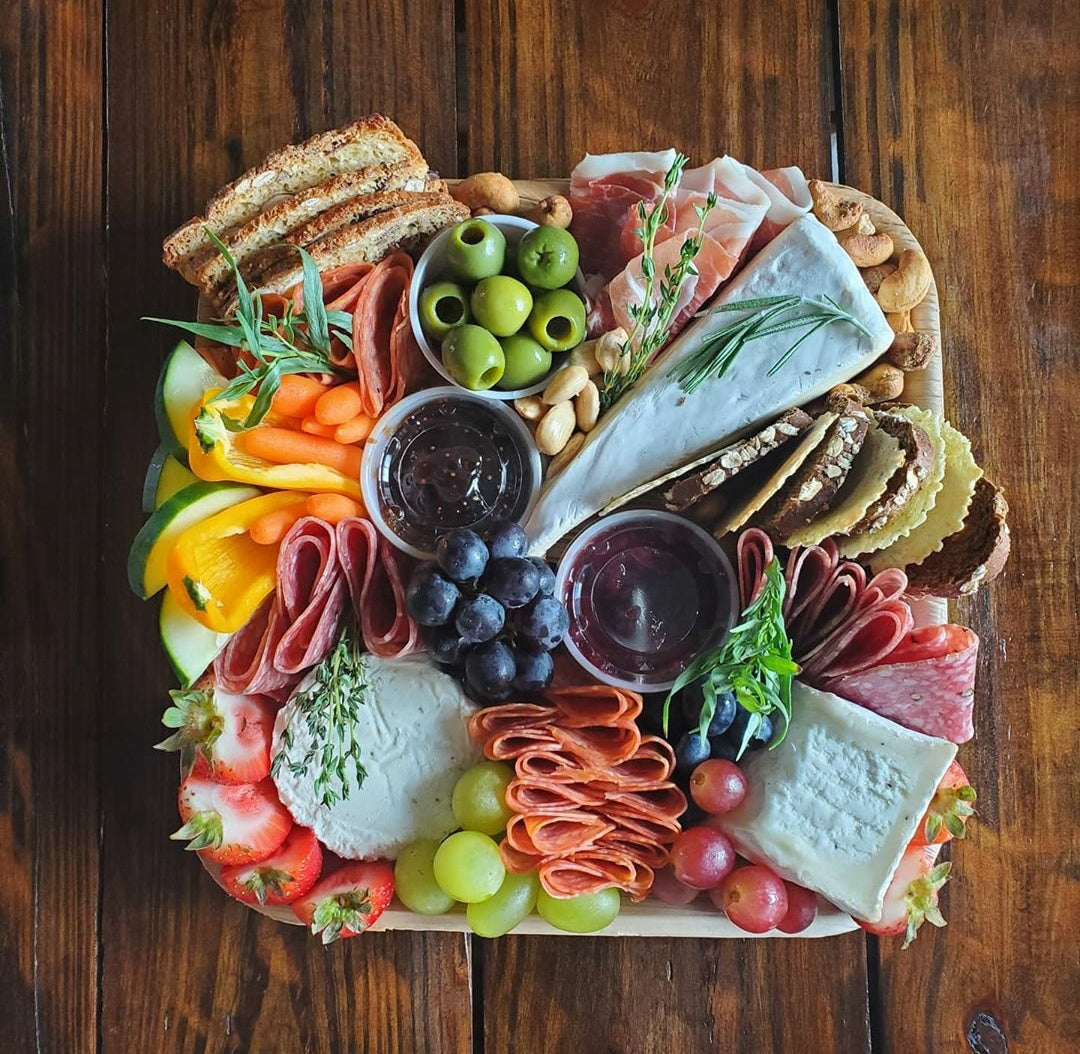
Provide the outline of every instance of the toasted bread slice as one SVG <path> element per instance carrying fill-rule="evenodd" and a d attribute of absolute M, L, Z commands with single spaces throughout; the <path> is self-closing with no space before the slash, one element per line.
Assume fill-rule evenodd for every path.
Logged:
<path fill-rule="evenodd" d="M 913 596 L 959 597 L 971 594 L 1000 573 L 1008 557 L 1011 543 L 1007 522 L 1008 504 L 1002 492 L 984 476 L 977 481 L 962 529 L 945 539 L 941 549 L 916 565 L 905 568 L 909 580 L 908 591 Z"/>
<path fill-rule="evenodd" d="M 396 249 L 411 250 L 420 246 L 443 228 L 468 217 L 471 211 L 465 206 L 449 198 L 428 204 L 414 203 L 397 207 L 337 231 L 307 249 L 321 271 L 348 263 L 367 261 L 376 262 Z M 261 277 L 258 288 L 263 291 L 284 292 L 302 279 L 302 268 L 299 261 L 291 259 Z M 235 310 L 235 294 L 221 305 L 227 316 Z"/>
<path fill-rule="evenodd" d="M 163 260 L 167 266 L 183 273 L 188 261 L 208 244 L 203 228 L 208 226 L 217 233 L 247 222 L 263 210 L 271 200 L 283 194 L 297 194 L 337 175 L 377 164 L 396 165 L 423 160 L 419 149 L 392 120 L 380 114 L 373 114 L 344 127 L 319 134 L 300 144 L 290 145 L 278 150 L 217 193 L 207 204 L 204 216 L 191 219 L 167 238 L 163 247 Z"/>
<path fill-rule="evenodd" d="M 257 253 L 284 239 L 292 231 L 344 202 L 381 192 L 406 190 L 419 191 L 426 189 L 429 183 L 426 161 L 419 159 L 396 165 L 378 164 L 339 174 L 324 182 L 271 205 L 246 222 L 220 236 L 245 274 L 250 261 Z M 229 276 L 229 268 L 223 256 L 213 246 L 199 252 L 187 264 L 193 282 L 208 291 Z"/>

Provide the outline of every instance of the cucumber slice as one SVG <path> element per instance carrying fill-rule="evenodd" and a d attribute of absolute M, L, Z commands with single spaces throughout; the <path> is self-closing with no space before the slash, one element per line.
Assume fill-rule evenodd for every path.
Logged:
<path fill-rule="evenodd" d="M 148 467 L 144 481 L 142 497 L 142 511 L 148 514 L 152 513 L 177 492 L 198 481 L 198 477 L 171 455 L 163 443 L 156 450 Z"/>
<path fill-rule="evenodd" d="M 213 483 L 200 481 L 185 488 L 173 496 L 153 514 L 138 533 L 129 552 L 127 569 L 129 585 L 135 594 L 145 600 L 166 586 L 166 560 L 169 552 L 182 532 L 191 526 L 233 505 L 257 496 L 261 493 L 257 488 L 235 483 Z"/>
<path fill-rule="evenodd" d="M 191 344 L 181 340 L 166 359 L 161 370 L 155 394 L 155 418 L 162 443 L 170 454 L 187 467 L 187 440 L 192 411 L 207 389 L 227 386 L 227 380 L 201 357 Z"/>
<path fill-rule="evenodd" d="M 185 612 L 170 590 L 165 590 L 159 616 L 159 627 L 162 645 L 182 688 L 188 688 L 203 674 L 228 641 L 230 635 L 212 631 Z"/>

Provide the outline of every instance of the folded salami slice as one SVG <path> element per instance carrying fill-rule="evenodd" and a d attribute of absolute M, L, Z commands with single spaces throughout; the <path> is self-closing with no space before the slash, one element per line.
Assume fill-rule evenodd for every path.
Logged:
<path fill-rule="evenodd" d="M 551 734 L 564 750 L 576 752 L 587 761 L 618 763 L 632 757 L 640 746 L 641 736 L 636 726 L 632 723 L 628 725 L 582 727 L 570 729 L 557 725 L 550 727 Z"/>
<path fill-rule="evenodd" d="M 762 530 L 755 528 L 749 528 L 741 533 L 737 545 L 737 573 L 741 608 L 745 610 L 756 598 L 765 583 L 765 571 L 773 559 L 774 551 L 771 539 Z"/>
<path fill-rule="evenodd" d="M 245 625 L 230 638 L 226 646 L 215 659 L 214 670 L 216 683 L 229 692 L 241 694 L 270 694 L 286 688 L 291 680 L 273 666 L 272 656 L 283 629 L 280 610 L 273 594 L 264 601 Z"/>
<path fill-rule="evenodd" d="M 540 813 L 551 814 L 559 812 L 568 812 L 580 809 L 593 809 L 604 804 L 605 796 L 602 789 L 586 784 L 573 785 L 556 780 L 531 777 L 512 780 L 505 791 L 505 801 L 508 807 L 518 813 Z"/>
<path fill-rule="evenodd" d="M 550 689 L 546 696 L 560 712 L 560 724 L 567 728 L 580 728 L 601 725 L 616 725 L 635 720 L 641 711 L 642 703 L 638 695 L 605 685 L 594 684 L 581 686 Z"/>
<path fill-rule="evenodd" d="M 973 735 L 973 704 L 978 645 L 978 636 L 969 629 L 955 625 L 915 628 L 882 662 L 862 671 L 831 678 L 824 683 L 827 690 L 859 704 L 910 729 L 958 743 L 967 742 Z"/>
<path fill-rule="evenodd" d="M 615 887 L 629 893 L 632 900 L 639 901 L 645 897 L 653 881 L 653 869 L 636 861 L 628 854 L 616 848 L 606 848 L 598 846 L 576 853 L 567 858 L 543 861 L 539 870 L 545 888 L 552 896 L 566 898 L 599 891 L 605 888 Z"/>
<path fill-rule="evenodd" d="M 337 525 L 338 558 L 341 564 L 366 648 L 376 656 L 391 658 L 403 657 L 417 650 L 419 643 L 419 629 L 406 613 L 403 575 L 396 550 L 380 536 L 369 520 L 351 516 Z"/>
<path fill-rule="evenodd" d="M 394 253 L 381 261 L 365 279 L 353 311 L 353 352 L 366 414 L 375 419 L 394 400 L 401 385 L 402 367 L 397 358 L 401 353 L 401 302 L 406 298 L 412 275 L 412 261 L 406 253 Z"/>
<path fill-rule="evenodd" d="M 549 814 L 531 813 L 520 817 L 520 823 L 515 823 L 518 817 L 512 818 L 507 828 L 507 839 L 515 847 L 525 851 L 532 847 L 532 851 L 542 856 L 549 856 L 579 851 L 614 829 L 614 825 L 591 812 L 582 810 L 575 812 L 562 812 Z"/>
<path fill-rule="evenodd" d="M 914 620 L 909 606 L 904 601 L 894 600 L 858 612 L 845 622 L 811 652 L 800 660 L 804 679 L 815 686 L 831 678 L 864 670 L 880 662 L 889 655 L 913 628 Z"/>

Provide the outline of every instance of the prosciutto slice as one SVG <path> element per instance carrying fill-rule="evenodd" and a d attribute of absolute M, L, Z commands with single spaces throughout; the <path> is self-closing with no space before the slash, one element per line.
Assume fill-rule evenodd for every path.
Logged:
<path fill-rule="evenodd" d="M 954 625 L 915 628 L 884 661 L 864 670 L 831 678 L 823 685 L 827 690 L 859 704 L 908 728 L 958 743 L 967 742 L 973 735 L 973 701 L 979 639 L 971 629 Z"/>
<path fill-rule="evenodd" d="M 337 525 L 338 550 L 340 563 L 366 648 L 375 655 L 382 657 L 405 657 L 419 648 L 419 629 L 405 611 L 405 592 L 402 569 L 397 552 L 378 532 L 368 519 L 349 517 Z"/>

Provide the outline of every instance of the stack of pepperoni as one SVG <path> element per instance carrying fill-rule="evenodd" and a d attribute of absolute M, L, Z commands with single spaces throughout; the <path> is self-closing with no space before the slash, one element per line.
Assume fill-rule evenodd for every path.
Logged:
<path fill-rule="evenodd" d="M 637 694 L 601 684 L 549 689 L 545 705 L 509 704 L 478 710 L 470 721 L 470 733 L 481 743 L 487 758 L 514 763 L 515 776 L 505 795 L 512 813 L 500 851 L 507 869 L 517 873 L 537 870 L 544 889 L 554 897 L 570 897 L 614 887 L 641 901 L 649 892 L 655 870 L 667 864 L 670 846 L 680 829 L 679 818 L 688 803 L 671 779 L 676 760 L 669 744 L 658 737 L 642 735 L 636 723 L 643 702 Z"/>

